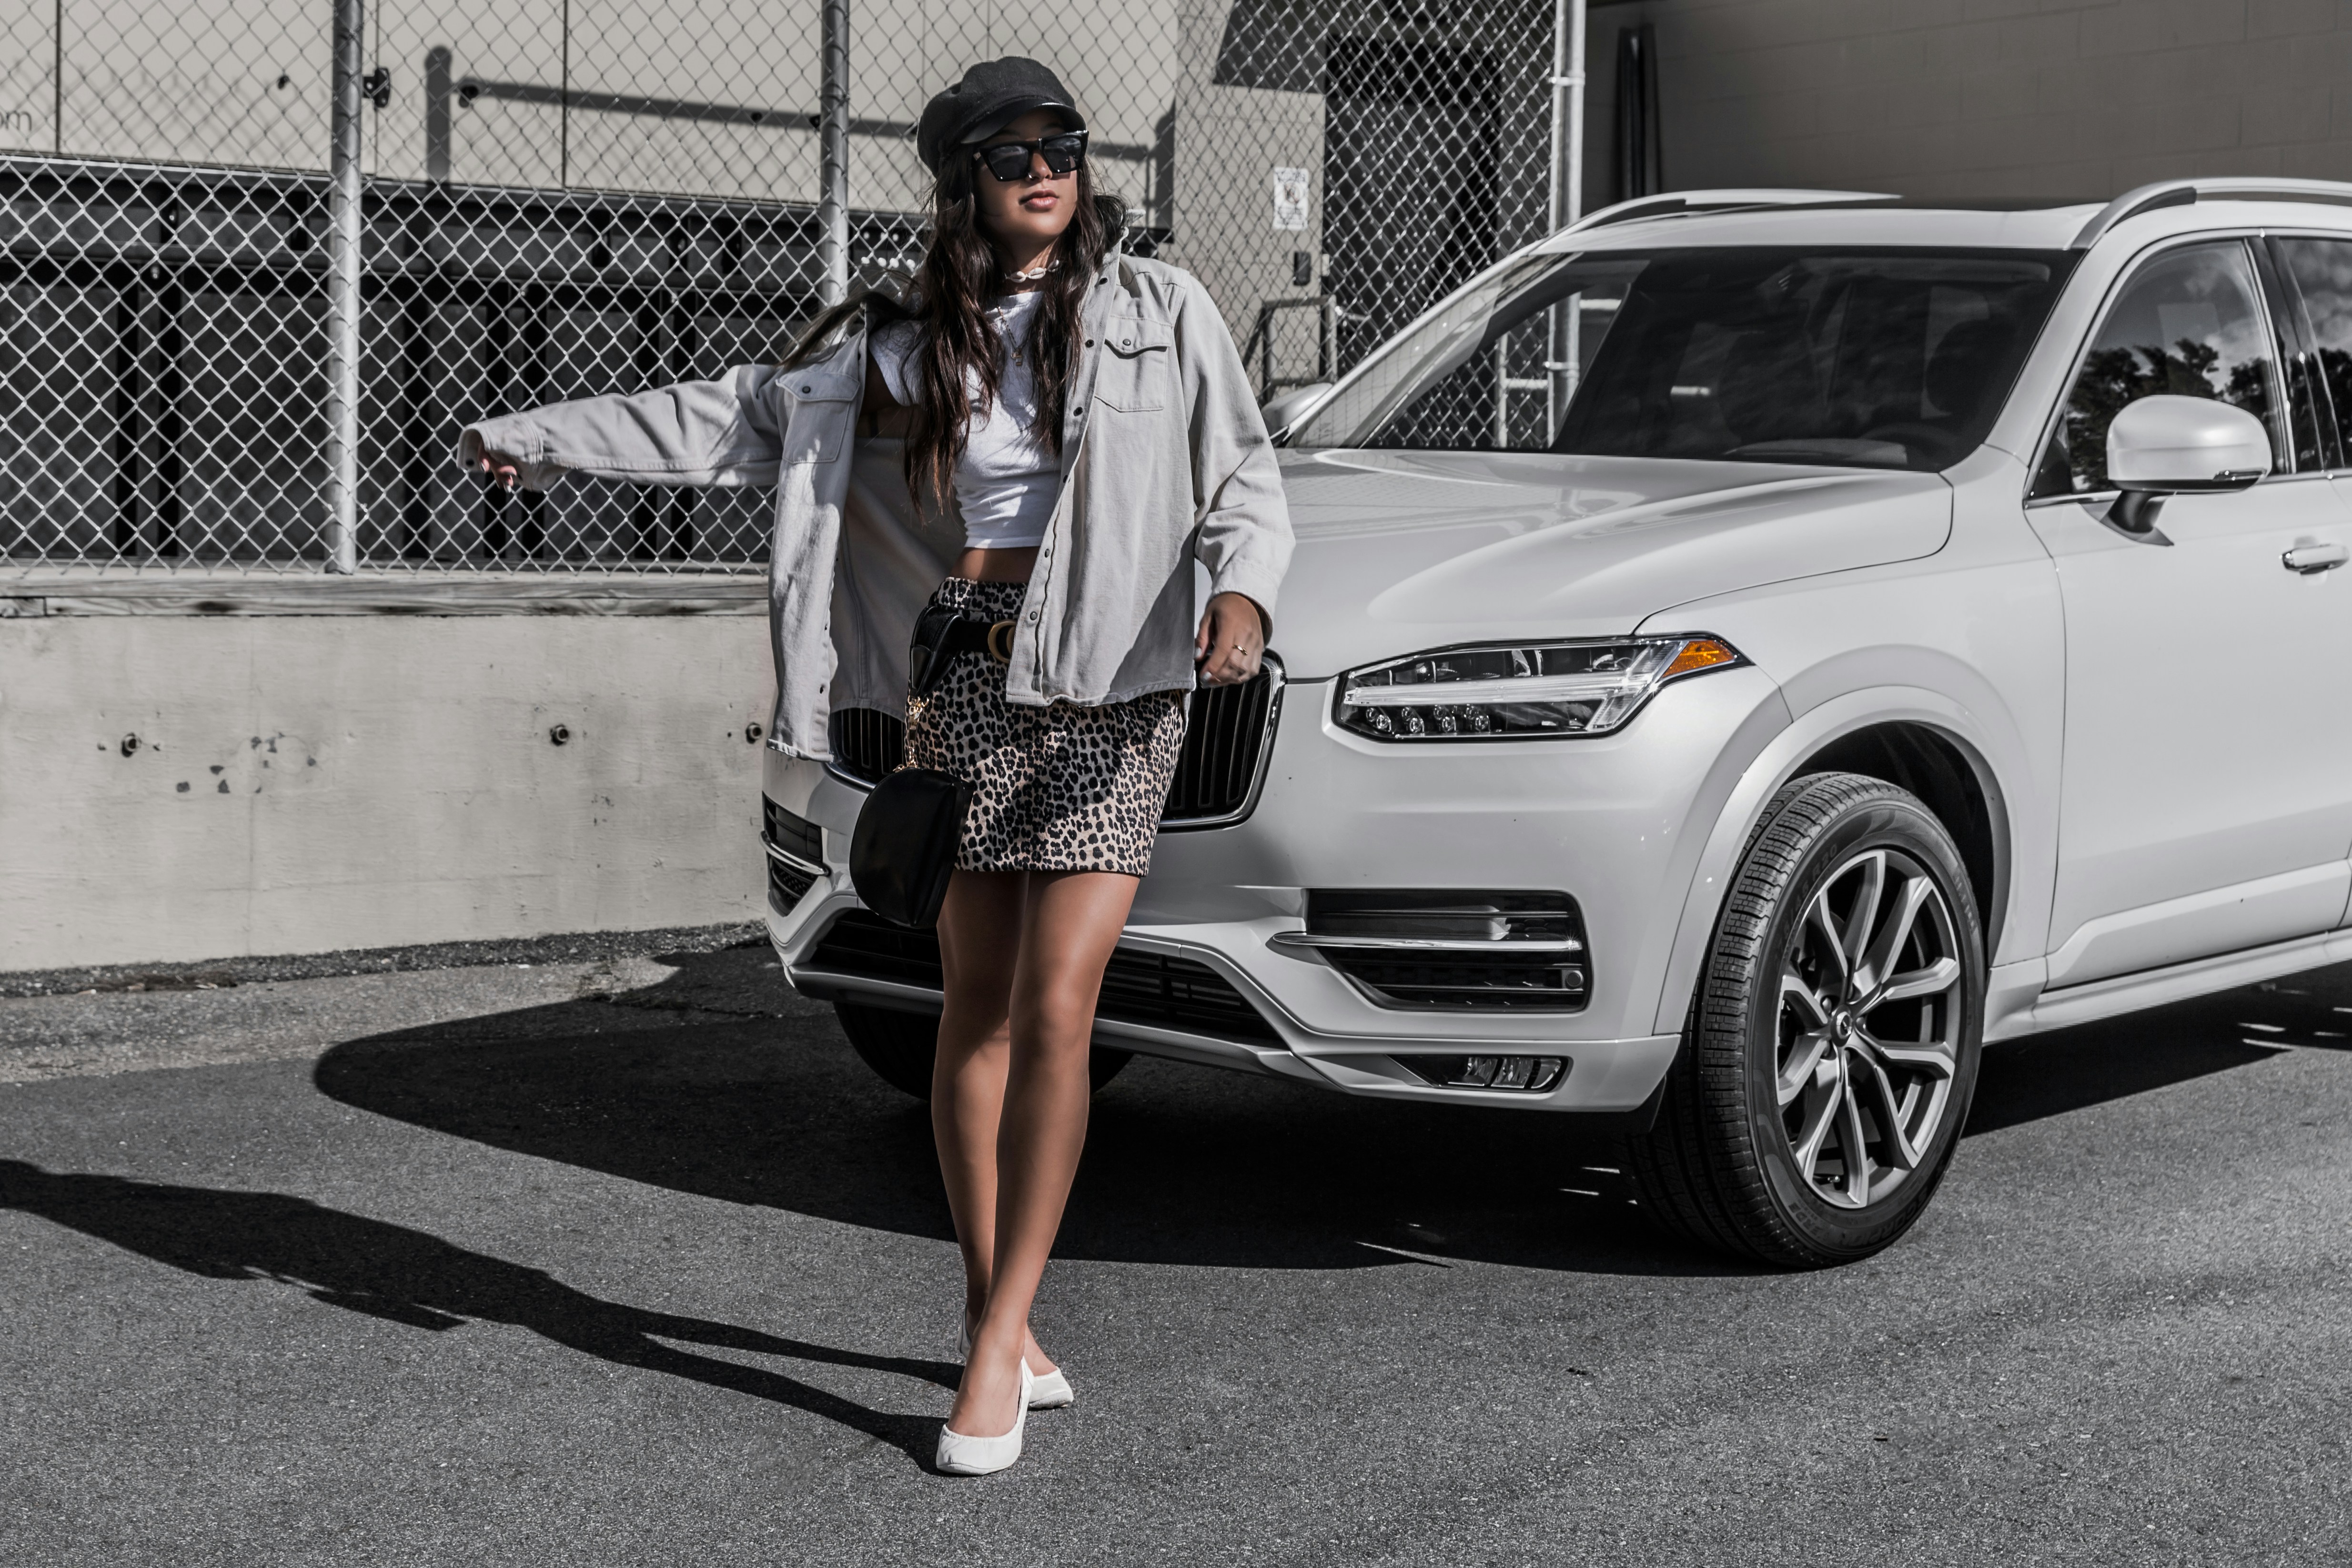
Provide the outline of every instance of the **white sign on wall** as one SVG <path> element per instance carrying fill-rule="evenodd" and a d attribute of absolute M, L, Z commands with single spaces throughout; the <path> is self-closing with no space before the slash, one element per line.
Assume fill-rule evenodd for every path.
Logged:
<path fill-rule="evenodd" d="M 1303 230 L 1307 227 L 1310 188 L 1308 172 L 1304 169 L 1276 166 L 1272 171 L 1272 194 L 1275 228 L 1278 230 Z"/>

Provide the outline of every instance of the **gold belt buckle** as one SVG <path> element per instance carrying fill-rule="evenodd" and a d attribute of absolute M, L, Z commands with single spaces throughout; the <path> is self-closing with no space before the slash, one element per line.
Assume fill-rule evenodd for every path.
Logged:
<path fill-rule="evenodd" d="M 987 632 L 986 647 L 989 657 L 1000 665 L 1010 665 L 1016 622 L 1009 619 L 993 622 Z"/>

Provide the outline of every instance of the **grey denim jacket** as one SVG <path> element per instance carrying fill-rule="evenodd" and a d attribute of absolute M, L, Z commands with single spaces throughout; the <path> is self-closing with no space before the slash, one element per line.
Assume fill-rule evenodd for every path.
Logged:
<path fill-rule="evenodd" d="M 1086 342 L 1062 431 L 1061 490 L 1019 616 L 1005 692 L 1016 705 L 1103 704 L 1193 685 L 1194 558 L 1206 568 L 1210 593 L 1240 592 L 1271 616 L 1294 543 L 1276 457 L 1229 332 L 1205 291 L 1183 270 L 1115 252 L 1106 259 L 1082 314 Z M 829 760 L 828 719 L 834 708 L 874 708 L 902 716 L 912 622 L 961 549 L 961 523 L 919 505 L 902 476 L 900 441 L 856 437 L 869 322 L 859 313 L 800 367 L 740 366 L 719 380 L 562 403 L 472 424 L 461 433 L 459 461 L 472 468 L 486 447 L 513 456 L 523 488 L 543 489 L 565 471 L 637 482 L 775 489 L 769 601 L 778 692 L 769 743 L 791 756 Z"/>

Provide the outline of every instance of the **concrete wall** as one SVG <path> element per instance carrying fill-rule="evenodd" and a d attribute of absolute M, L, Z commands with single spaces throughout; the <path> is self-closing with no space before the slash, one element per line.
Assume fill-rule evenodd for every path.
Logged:
<path fill-rule="evenodd" d="M 1592 10 L 1591 39 L 1597 110 L 1605 116 L 1618 28 L 1648 20 L 1657 26 L 1667 188 L 1749 184 L 1826 185 L 1885 190 L 1921 197 L 2108 196 L 2153 179 L 2226 174 L 2352 179 L 2352 11 L 2332 0 L 1649 0 Z M 1601 119 L 1594 202 L 1609 200 L 1609 119 Z"/>
<path fill-rule="evenodd" d="M 1322 95 L 1207 85 L 1181 101 L 1177 120 L 1176 258 L 1200 278 L 1238 342 L 1247 343 L 1264 300 L 1309 298 L 1321 292 L 1325 106 Z M 1310 310 L 1294 310 L 1278 319 L 1275 368 L 1278 374 L 1311 374 L 1315 370 L 1320 316 Z M 1278 167 L 1307 170 L 1309 194 L 1304 229 L 1277 228 L 1273 196 L 1273 171 Z M 1310 258 L 1308 281 L 1294 282 L 1293 257 L 1302 251 Z M 1255 376 L 1260 362 L 1254 354 L 1248 366 Z"/>
<path fill-rule="evenodd" d="M 185 960 L 590 931 L 712 924 L 756 918 L 764 896 L 758 833 L 760 752 L 744 726 L 767 721 L 772 688 L 762 616 L 203 616 L 146 614 L 0 618 L 0 970 Z"/>

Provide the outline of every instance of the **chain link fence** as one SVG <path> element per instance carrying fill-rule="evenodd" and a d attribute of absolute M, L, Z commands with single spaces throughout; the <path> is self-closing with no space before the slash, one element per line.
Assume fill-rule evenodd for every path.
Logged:
<path fill-rule="evenodd" d="M 509 498 L 452 465 L 456 432 L 467 419 L 556 398 L 641 388 L 779 358 L 811 315 L 845 286 L 915 264 L 927 184 L 911 135 L 923 101 L 974 59 L 1025 52 L 1055 66 L 1087 112 L 1097 183 L 1129 201 L 1131 247 L 1192 268 L 1222 310 L 1264 395 L 1335 374 L 1477 269 L 1557 221 L 1567 0 L 1473 0 L 1440 6 L 1360 0 L 0 0 L 0 331 L 9 363 L 0 414 L 0 552 L 15 574 L 99 570 L 733 573 L 757 569 L 765 551 L 764 496 L 591 482 Z"/>

